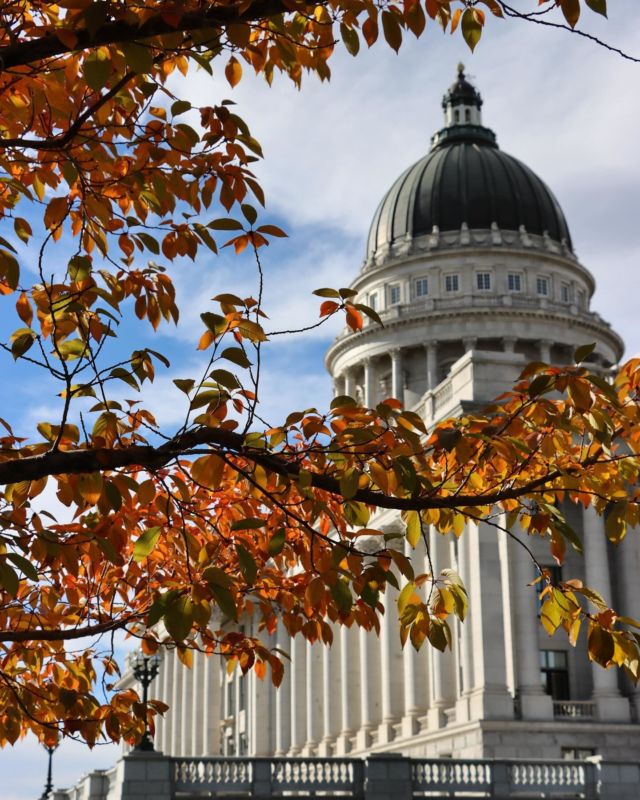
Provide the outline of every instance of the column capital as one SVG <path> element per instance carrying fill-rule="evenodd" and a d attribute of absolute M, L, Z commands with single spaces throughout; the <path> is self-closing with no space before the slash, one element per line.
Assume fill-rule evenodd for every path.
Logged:
<path fill-rule="evenodd" d="M 431 350 L 436 349 L 440 341 L 436 340 L 430 340 L 423 343 L 424 348 L 428 351 Z"/>
<path fill-rule="evenodd" d="M 476 347 L 477 341 L 477 337 L 473 336 L 466 336 L 468 337 L 463 337 L 462 341 L 466 351 L 472 350 Z"/>

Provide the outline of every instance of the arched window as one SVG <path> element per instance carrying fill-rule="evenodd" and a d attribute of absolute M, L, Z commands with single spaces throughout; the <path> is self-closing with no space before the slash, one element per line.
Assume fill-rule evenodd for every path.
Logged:
<path fill-rule="evenodd" d="M 460 113 L 458 109 L 456 109 L 454 115 L 454 119 L 455 123 L 459 123 L 460 121 Z"/>
<path fill-rule="evenodd" d="M 465 112 L 465 121 L 468 123 L 472 122 L 471 121 L 471 111 L 470 109 L 466 109 Z"/>

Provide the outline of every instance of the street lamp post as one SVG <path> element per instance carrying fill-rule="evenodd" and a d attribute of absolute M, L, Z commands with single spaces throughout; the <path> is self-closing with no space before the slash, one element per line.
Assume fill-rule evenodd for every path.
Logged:
<path fill-rule="evenodd" d="M 45 749 L 48 754 L 48 763 L 47 778 L 43 793 L 40 798 L 40 800 L 48 800 L 53 789 L 52 774 L 52 762 L 53 754 L 58 746 L 58 742 L 54 745 L 44 745 Z"/>
<path fill-rule="evenodd" d="M 154 751 L 153 739 L 149 731 L 147 710 L 148 698 L 148 689 L 151 683 L 158 673 L 161 661 L 161 657 L 157 654 L 152 656 L 145 655 L 142 651 L 138 651 L 135 655 L 132 661 L 132 667 L 134 676 L 141 685 L 143 692 L 144 720 L 144 733 L 139 743 L 135 749 L 141 751 Z"/>

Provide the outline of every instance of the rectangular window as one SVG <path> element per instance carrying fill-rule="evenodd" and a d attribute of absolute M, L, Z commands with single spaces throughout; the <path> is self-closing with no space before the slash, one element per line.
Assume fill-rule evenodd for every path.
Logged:
<path fill-rule="evenodd" d="M 368 303 L 369 307 L 375 311 L 376 309 L 377 311 L 377 302 L 378 298 L 377 293 L 373 293 L 368 296 Z"/>
<path fill-rule="evenodd" d="M 570 303 L 570 287 L 568 283 L 561 283 L 561 302 L 566 303 Z"/>
<path fill-rule="evenodd" d="M 573 747 L 561 747 L 562 760 L 583 760 L 595 756 L 596 752 L 595 748 Z"/>
<path fill-rule="evenodd" d="M 508 290 L 512 292 L 518 292 L 522 291 L 522 286 L 521 275 L 517 273 L 508 273 Z"/>
<path fill-rule="evenodd" d="M 581 309 L 586 307 L 586 296 L 584 291 L 579 289 L 578 294 L 578 305 Z"/>
<path fill-rule="evenodd" d="M 569 679 L 567 657 L 566 651 L 541 650 L 540 655 L 541 682 L 543 690 L 555 700 L 568 700 L 570 696 L 569 687 Z"/>
<path fill-rule="evenodd" d="M 549 283 L 547 277 L 537 277 L 536 283 L 537 289 L 537 294 L 543 296 L 548 296 L 549 290 Z"/>
<path fill-rule="evenodd" d="M 415 285 L 415 297 L 422 297 L 428 295 L 428 278 L 421 278 L 416 280 Z"/>
<path fill-rule="evenodd" d="M 476 279 L 477 289 L 482 291 L 486 291 L 491 289 L 491 274 L 486 272 L 476 273 Z"/>
<path fill-rule="evenodd" d="M 445 275 L 445 292 L 457 292 L 459 289 L 459 276 L 456 274 Z"/>
<path fill-rule="evenodd" d="M 395 305 L 400 303 L 400 284 L 394 284 L 389 286 L 389 305 Z"/>

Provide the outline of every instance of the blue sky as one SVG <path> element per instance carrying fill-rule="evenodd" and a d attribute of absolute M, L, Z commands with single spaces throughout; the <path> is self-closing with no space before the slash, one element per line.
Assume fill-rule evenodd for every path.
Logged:
<path fill-rule="evenodd" d="M 332 62 L 333 78 L 327 85 L 310 78 L 299 92 L 281 80 L 271 88 L 247 76 L 233 92 L 220 76 L 192 75 L 179 90 L 194 103 L 214 103 L 231 96 L 263 146 L 266 160 L 254 168 L 267 194 L 266 220 L 284 226 L 291 236 L 262 252 L 267 280 L 266 307 L 273 329 L 298 327 L 317 315 L 318 301 L 309 294 L 315 287 L 348 285 L 361 265 L 369 222 L 382 195 L 401 171 L 427 151 L 431 133 L 441 125 L 441 98 L 462 59 L 484 97 L 484 123 L 496 131 L 501 148 L 526 162 L 551 186 L 566 214 L 578 256 L 596 277 L 597 288 L 592 307 L 610 321 L 627 342 L 627 355 L 640 352 L 637 306 L 640 293 L 637 223 L 640 204 L 640 159 L 637 148 L 640 113 L 637 98 L 640 67 L 575 37 L 522 22 L 490 20 L 489 30 L 472 57 L 459 37 L 443 36 L 433 24 L 420 42 L 408 40 L 398 56 L 381 46 L 354 59 L 340 52 Z M 198 313 L 207 309 L 209 298 L 221 291 L 255 292 L 255 270 L 250 254 L 235 258 L 227 251 L 221 259 L 213 256 L 179 264 L 174 271 L 184 315 L 178 330 L 164 326 L 156 337 L 140 325 L 126 328 L 129 349 L 145 344 L 167 353 L 173 364 L 144 395 L 149 405 L 166 427 L 181 421 L 185 406 L 171 379 L 191 376 L 200 362 L 193 346 L 202 328 Z M 337 327 L 332 323 L 310 335 L 280 341 L 267 348 L 262 398 L 265 416 L 274 422 L 290 410 L 328 403 L 330 383 L 321 358 Z M 26 433 L 39 419 L 53 419 L 60 400 L 32 371 L 16 367 L 0 387 L 0 414 Z M 3 800 L 28 800 L 41 793 L 45 772 L 45 753 L 34 743 L 28 741 L 0 752 Z M 110 745 L 91 752 L 72 742 L 63 744 L 55 759 L 55 785 L 70 785 L 82 772 L 112 764 L 118 751 Z M 624 16 L 637 17 L 636 0 L 620 0 L 612 5 L 608 24 L 589 14 L 589 28 L 631 53 L 637 41 L 636 29 Z"/>

